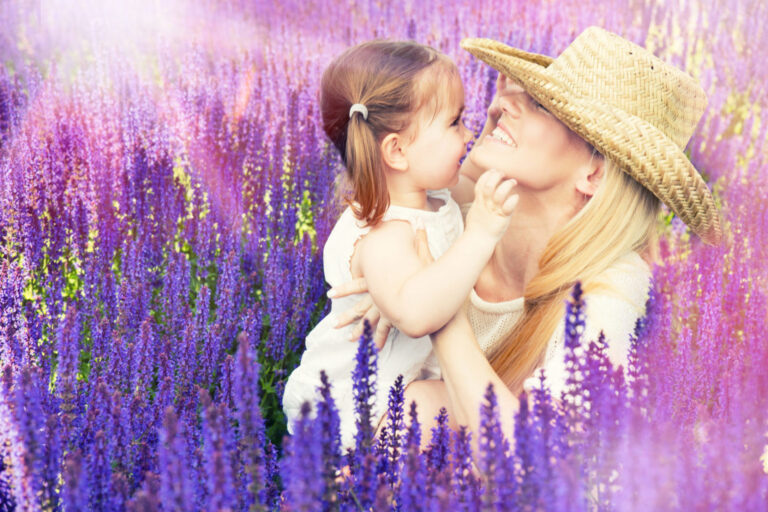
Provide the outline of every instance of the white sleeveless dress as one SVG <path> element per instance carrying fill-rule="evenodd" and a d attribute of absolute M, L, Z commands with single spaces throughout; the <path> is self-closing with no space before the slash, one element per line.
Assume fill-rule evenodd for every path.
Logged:
<path fill-rule="evenodd" d="M 283 398 L 283 408 L 287 418 L 289 432 L 293 432 L 292 426 L 299 416 L 302 403 L 309 400 L 313 406 L 319 398 L 320 371 L 324 369 L 332 385 L 332 394 L 340 415 L 342 443 L 344 448 L 354 446 L 355 422 L 352 380 L 357 344 L 348 340 L 356 323 L 339 329 L 334 328 L 338 315 L 350 309 L 362 298 L 361 294 L 332 299 L 331 311 L 306 337 L 306 349 L 299 364 L 287 381 Z M 376 382 L 376 398 L 372 413 L 375 426 L 387 408 L 388 392 L 399 374 L 403 375 L 405 385 L 416 379 L 440 379 L 440 369 L 432 350 L 431 337 L 412 338 L 393 328 L 378 356 L 378 376 Z M 460 209 L 447 189 L 427 192 L 429 196 L 444 201 L 443 205 L 435 212 L 390 205 L 382 220 L 404 220 L 410 222 L 414 229 L 425 229 L 431 254 L 436 260 L 453 244 L 463 231 L 463 221 Z M 326 280 L 332 287 L 353 280 L 350 264 L 356 242 L 371 230 L 354 216 L 351 209 L 347 208 L 335 225 L 324 247 L 324 271 Z"/>

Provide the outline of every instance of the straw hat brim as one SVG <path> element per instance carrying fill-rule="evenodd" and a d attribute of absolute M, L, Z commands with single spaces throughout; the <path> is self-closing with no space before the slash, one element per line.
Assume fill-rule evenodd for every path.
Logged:
<path fill-rule="evenodd" d="M 463 40 L 461 46 L 476 57 L 500 72 L 518 82 L 533 98 L 562 122 L 659 198 L 706 243 L 718 244 L 722 236 L 719 214 L 710 191 L 700 174 L 677 144 L 649 122 L 615 107 L 590 97 L 580 96 L 546 73 L 547 66 L 554 60 L 550 57 L 522 51 L 490 39 L 473 38 Z"/>

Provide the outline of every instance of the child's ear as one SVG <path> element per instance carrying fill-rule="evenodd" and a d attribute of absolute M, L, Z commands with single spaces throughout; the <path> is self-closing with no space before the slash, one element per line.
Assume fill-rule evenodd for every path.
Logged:
<path fill-rule="evenodd" d="M 404 145 L 404 139 L 399 133 L 390 133 L 381 140 L 380 149 L 384 163 L 390 168 L 394 170 L 403 172 L 408 169 L 408 163 L 406 158 L 403 143 Z"/>
<path fill-rule="evenodd" d="M 576 182 L 576 189 L 585 196 L 591 198 L 597 190 L 601 182 L 604 175 L 604 159 L 596 157 L 590 160 L 590 164 L 580 170 L 580 176 Z"/>

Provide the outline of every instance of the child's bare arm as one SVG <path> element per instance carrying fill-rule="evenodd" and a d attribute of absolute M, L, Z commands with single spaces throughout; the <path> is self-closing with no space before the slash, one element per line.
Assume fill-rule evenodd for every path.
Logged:
<path fill-rule="evenodd" d="M 412 337 L 419 337 L 434 331 L 444 325 L 460 307 L 492 254 L 496 244 L 506 230 L 517 199 L 512 193 L 515 181 L 502 179 L 500 173 L 492 171 L 482 176 L 476 186 L 476 200 L 468 216 L 466 229 L 456 242 L 435 262 L 425 265 L 416 252 L 412 228 L 405 222 L 392 221 L 384 223 L 373 230 L 366 236 L 359 247 L 362 272 L 374 301 L 384 315 L 403 332 Z"/>

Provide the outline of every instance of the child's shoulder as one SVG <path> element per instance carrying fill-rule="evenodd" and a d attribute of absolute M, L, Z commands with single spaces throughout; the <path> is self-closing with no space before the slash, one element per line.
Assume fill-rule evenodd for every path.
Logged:
<path fill-rule="evenodd" d="M 384 244 L 396 242 L 397 240 L 411 241 L 414 235 L 412 224 L 406 219 L 392 218 L 381 221 L 374 226 L 370 227 L 369 231 L 365 238 L 366 243 L 374 242 L 377 244 Z"/>
<path fill-rule="evenodd" d="M 369 261 L 379 261 L 382 256 L 390 260 L 399 256 L 410 247 L 414 245 L 413 239 L 414 235 L 410 224 L 406 221 L 397 219 L 380 221 L 377 225 L 367 228 L 366 232 L 361 232 L 354 242 L 350 262 L 350 266 L 353 276 L 362 276 L 362 260 Z"/>
<path fill-rule="evenodd" d="M 413 236 L 413 230 L 410 223 L 406 219 L 388 218 L 372 226 L 367 225 L 365 221 L 357 218 L 352 208 L 348 207 L 337 220 L 326 243 L 326 250 L 332 247 L 363 246 L 372 243 L 377 247 L 393 244 L 400 240 L 412 241 Z"/>

